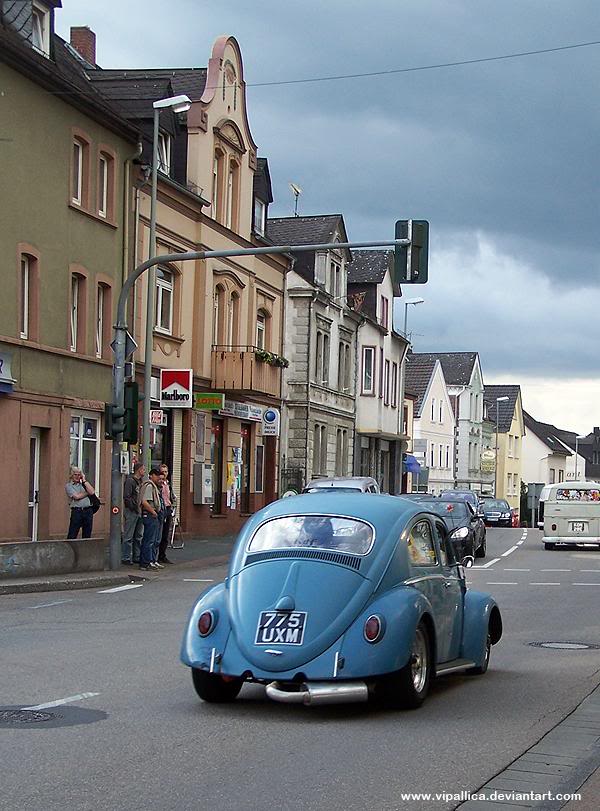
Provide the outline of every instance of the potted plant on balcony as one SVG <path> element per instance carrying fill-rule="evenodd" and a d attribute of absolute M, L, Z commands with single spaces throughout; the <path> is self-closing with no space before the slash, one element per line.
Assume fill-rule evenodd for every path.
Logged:
<path fill-rule="evenodd" d="M 263 349 L 257 348 L 255 351 L 255 357 L 258 361 L 263 362 L 276 367 L 287 368 L 289 365 L 289 361 L 285 358 L 275 353 L 273 353 Z"/>

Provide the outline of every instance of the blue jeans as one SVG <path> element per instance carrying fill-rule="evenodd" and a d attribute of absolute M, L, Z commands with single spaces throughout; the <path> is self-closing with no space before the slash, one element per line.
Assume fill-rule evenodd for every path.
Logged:
<path fill-rule="evenodd" d="M 142 517 L 144 530 L 141 548 L 140 559 L 140 566 L 148 566 L 154 559 L 154 547 L 159 529 L 159 518 L 153 516 L 149 513 L 143 513 Z"/>
<path fill-rule="evenodd" d="M 158 512 L 158 526 L 154 543 L 153 554 L 152 561 L 157 562 L 159 555 L 159 549 L 162 537 L 162 533 L 165 521 L 166 511 L 162 510 Z"/>
<path fill-rule="evenodd" d="M 124 511 L 124 522 L 121 559 L 139 563 L 141 546 L 144 531 L 144 527 L 141 514 L 134 511 L 126 507 Z"/>

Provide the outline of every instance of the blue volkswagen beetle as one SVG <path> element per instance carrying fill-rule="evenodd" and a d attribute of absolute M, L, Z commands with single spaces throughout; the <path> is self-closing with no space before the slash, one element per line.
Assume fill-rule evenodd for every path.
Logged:
<path fill-rule="evenodd" d="M 265 684 L 268 697 L 280 702 L 314 704 L 375 700 L 394 708 L 414 708 L 424 702 L 432 677 L 459 671 L 481 674 L 487 671 L 491 648 L 502 636 L 502 621 L 498 606 L 490 595 L 467 589 L 463 565 L 473 564 L 472 558 L 456 561 L 445 523 L 424 505 L 392 496 L 315 493 L 279 500 L 255 514 L 242 529 L 234 549 L 226 581 L 205 591 L 193 607 L 182 642 L 181 660 L 191 668 L 195 690 L 205 702 L 233 701 L 245 682 Z"/>

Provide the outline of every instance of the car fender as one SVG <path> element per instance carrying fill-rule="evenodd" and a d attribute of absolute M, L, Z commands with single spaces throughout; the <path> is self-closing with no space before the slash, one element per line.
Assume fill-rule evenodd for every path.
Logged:
<path fill-rule="evenodd" d="M 496 602 L 489 594 L 468 589 L 465 594 L 463 621 L 462 657 L 475 662 L 478 666 L 482 664 L 485 658 L 486 641 L 489 628 L 492 644 L 496 644 L 502 636 L 502 622 L 500 610 Z"/>
<path fill-rule="evenodd" d="M 427 598 L 417 589 L 410 586 L 402 585 L 388 591 L 371 602 L 363 609 L 344 635 L 340 649 L 340 654 L 343 658 L 344 666 L 340 676 L 346 679 L 381 675 L 399 670 L 409 662 L 416 628 L 420 620 L 425 616 L 432 637 L 434 637 L 433 611 Z M 373 614 L 379 615 L 383 624 L 383 634 L 379 640 L 373 643 L 367 641 L 364 635 L 365 621 Z M 435 649 L 435 637 L 432 641 Z"/>
<path fill-rule="evenodd" d="M 225 583 L 219 583 L 202 593 L 196 601 L 191 610 L 184 632 L 180 654 L 181 661 L 192 668 L 211 669 L 211 660 L 214 660 L 213 649 L 218 653 L 224 650 L 231 630 L 230 622 L 227 607 L 227 592 Z M 206 637 L 200 636 L 197 625 L 200 615 L 206 610 L 211 610 L 215 614 L 216 624 L 213 631 Z"/>

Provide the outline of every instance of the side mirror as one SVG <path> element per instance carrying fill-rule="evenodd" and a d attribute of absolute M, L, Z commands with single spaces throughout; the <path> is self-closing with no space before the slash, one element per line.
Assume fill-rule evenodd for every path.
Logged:
<path fill-rule="evenodd" d="M 474 557 L 470 555 L 466 555 L 461 562 L 461 565 L 466 568 L 470 568 L 473 567 L 474 563 Z"/>

